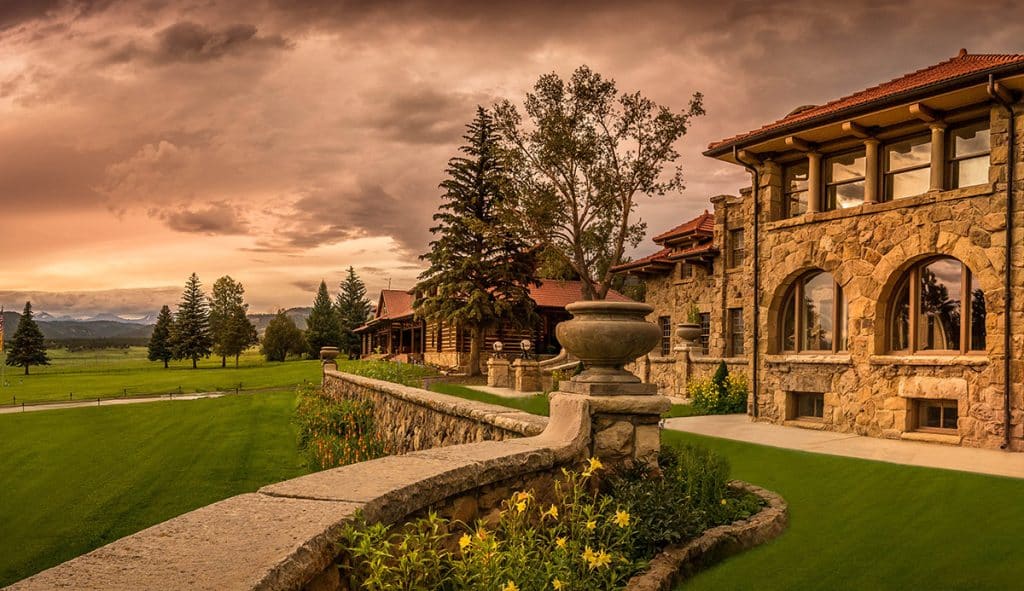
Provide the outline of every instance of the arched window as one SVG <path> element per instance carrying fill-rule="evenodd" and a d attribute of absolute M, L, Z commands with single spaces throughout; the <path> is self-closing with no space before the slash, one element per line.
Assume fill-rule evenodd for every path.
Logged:
<path fill-rule="evenodd" d="M 921 351 L 955 353 L 966 353 L 970 351 L 984 351 L 986 347 L 986 311 L 984 294 L 970 270 L 958 260 L 950 257 L 928 259 L 912 267 L 899 282 L 893 296 L 889 325 L 890 329 L 889 348 L 895 352 L 916 352 Z M 969 308 L 965 314 L 964 301 Z"/>
<path fill-rule="evenodd" d="M 846 308 L 841 288 L 830 274 L 822 271 L 816 271 L 807 274 L 796 280 L 785 297 L 781 313 L 782 321 L 781 350 L 788 352 L 836 352 L 846 350 Z"/>

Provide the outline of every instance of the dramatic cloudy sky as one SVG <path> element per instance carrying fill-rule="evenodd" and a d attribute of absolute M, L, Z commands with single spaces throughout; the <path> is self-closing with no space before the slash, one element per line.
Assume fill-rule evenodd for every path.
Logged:
<path fill-rule="evenodd" d="M 197 271 L 207 285 L 224 273 L 244 281 L 253 310 L 308 304 L 321 277 L 336 285 L 347 265 L 355 266 L 373 291 L 414 283 L 443 169 L 476 105 L 520 98 L 541 73 L 567 74 L 583 63 L 615 79 L 623 90 L 640 90 L 660 102 L 682 110 L 694 90 L 705 93 L 707 113 L 679 144 L 688 188 L 680 194 L 643 201 L 638 212 L 657 233 L 703 210 L 709 195 L 734 191 L 747 180 L 741 170 L 699 156 L 706 143 L 775 119 L 799 104 L 820 102 L 953 56 L 963 46 L 974 52 L 1023 52 L 1024 26 L 1014 2 L 866 1 L 720 2 L 423 2 L 307 0 L 95 0 L 0 0 L 0 302 L 10 308 L 32 296 L 46 311 L 142 313 L 171 302 L 190 271 Z"/>

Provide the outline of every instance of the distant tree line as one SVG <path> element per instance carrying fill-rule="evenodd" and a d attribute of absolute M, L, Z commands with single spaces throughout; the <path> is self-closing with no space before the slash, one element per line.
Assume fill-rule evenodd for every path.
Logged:
<path fill-rule="evenodd" d="M 339 284 L 339 291 L 332 302 L 326 283 L 322 279 L 316 294 L 304 334 L 295 327 L 291 320 L 281 310 L 267 329 L 263 341 L 266 355 L 266 343 L 272 334 L 274 346 L 272 353 L 279 357 L 286 348 L 292 352 L 306 351 L 311 358 L 317 358 L 322 347 L 336 346 L 342 354 L 351 357 L 358 355 L 360 348 L 360 336 L 353 331 L 369 320 L 372 305 L 367 298 L 365 285 L 350 265 L 344 280 Z"/>

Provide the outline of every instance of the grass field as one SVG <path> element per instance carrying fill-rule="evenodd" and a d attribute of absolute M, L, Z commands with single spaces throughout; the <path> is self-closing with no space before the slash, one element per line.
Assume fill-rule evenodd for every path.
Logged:
<path fill-rule="evenodd" d="M 1024 480 L 914 467 L 786 450 L 667 431 L 663 432 L 666 441 L 701 443 L 724 454 L 731 461 L 733 476 L 777 491 L 790 505 L 790 527 L 779 539 L 724 561 L 678 587 L 677 591 L 722 590 L 890 590 L 913 589 L 974 591 L 1020 589 L 1024 576 L 1020 540 L 1024 517 Z"/>
<path fill-rule="evenodd" d="M 0 586 L 4 585 L 159 522 L 204 505 L 306 472 L 296 441 L 292 417 L 295 396 L 293 391 L 222 397 L 215 399 L 73 409 L 0 416 L 0 472 L 3 484 L 0 494 Z"/>
<path fill-rule="evenodd" d="M 547 416 L 549 412 L 549 401 L 546 395 L 538 395 L 525 398 L 506 398 L 483 392 L 462 385 L 441 383 L 436 383 L 431 385 L 430 389 L 438 393 L 456 396 L 471 400 L 513 408 L 534 414 Z"/>
<path fill-rule="evenodd" d="M 24 376 L 20 368 L 5 367 L 5 384 L 0 389 L 0 404 L 60 400 L 77 399 L 111 398 L 124 395 L 159 394 L 182 391 L 186 393 L 233 389 L 241 383 L 242 389 L 261 389 L 287 387 L 307 381 L 319 381 L 320 367 L 317 360 L 299 360 L 268 364 L 254 349 L 242 355 L 238 369 L 230 359 L 227 368 L 220 368 L 220 358 L 200 360 L 199 369 L 193 370 L 190 361 L 172 362 L 170 368 L 164 369 L 161 364 L 148 361 L 144 347 L 70 353 L 64 349 L 50 350 L 51 366 L 32 367 L 30 376 Z"/>

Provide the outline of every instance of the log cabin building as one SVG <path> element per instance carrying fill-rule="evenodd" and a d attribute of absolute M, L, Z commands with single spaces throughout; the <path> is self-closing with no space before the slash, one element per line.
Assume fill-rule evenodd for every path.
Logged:
<path fill-rule="evenodd" d="M 377 355 L 386 358 L 455 368 L 465 366 L 468 361 L 470 349 L 470 330 L 435 322 L 429 322 L 415 316 L 413 306 L 415 297 L 413 291 L 386 289 L 381 292 L 373 319 L 354 331 L 361 336 L 361 354 L 365 357 Z M 534 327 L 524 330 L 515 328 L 511 323 L 502 323 L 487 330 L 481 357 L 485 361 L 495 342 L 500 340 L 508 352 L 520 353 L 520 342 L 527 338 L 533 345 L 531 354 L 542 357 L 555 355 L 562 350 L 555 336 L 555 325 L 571 317 L 564 307 L 568 304 L 582 299 L 582 285 L 580 281 L 543 280 L 541 284 L 530 288 L 530 295 L 534 302 L 539 319 Z M 627 297 L 611 289 L 606 299 L 613 301 L 631 301 Z"/>

